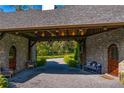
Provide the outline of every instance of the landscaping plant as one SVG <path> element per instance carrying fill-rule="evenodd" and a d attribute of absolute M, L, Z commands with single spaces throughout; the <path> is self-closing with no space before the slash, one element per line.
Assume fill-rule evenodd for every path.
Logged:
<path fill-rule="evenodd" d="M 78 43 L 77 42 L 76 47 L 74 53 L 74 59 L 77 60 L 78 60 L 79 54 L 79 49 L 80 47 Z"/>
<path fill-rule="evenodd" d="M 69 56 L 71 55 L 65 55 L 64 57 L 64 61 L 67 65 L 68 64 L 69 67 L 77 67 L 78 63 L 79 64 L 77 60 L 74 59 L 74 55 Z"/>
<path fill-rule="evenodd" d="M 9 87 L 9 82 L 7 78 L 4 77 L 6 76 L 0 75 L 0 88 L 5 88 Z"/>
<path fill-rule="evenodd" d="M 124 71 L 121 71 L 120 74 L 119 79 L 120 77 L 120 81 L 123 85 L 124 83 Z"/>
<path fill-rule="evenodd" d="M 38 58 L 36 63 L 38 67 L 40 66 L 44 66 L 46 63 L 46 58 L 42 57 L 43 58 Z"/>

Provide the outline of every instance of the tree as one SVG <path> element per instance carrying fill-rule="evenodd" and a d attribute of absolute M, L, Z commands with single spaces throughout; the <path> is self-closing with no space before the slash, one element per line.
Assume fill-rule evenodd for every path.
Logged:
<path fill-rule="evenodd" d="M 16 8 L 16 11 L 20 11 L 33 10 L 34 8 L 34 10 L 38 9 L 42 9 L 42 5 L 17 5 L 13 6 Z"/>
<path fill-rule="evenodd" d="M 48 55 L 60 55 L 70 53 L 74 53 L 75 48 L 76 44 L 76 42 L 74 41 L 56 41 L 52 42 L 53 41 L 49 42 L 41 42 L 37 43 L 37 52 L 38 50 L 37 54 L 38 56 L 42 56 L 45 55 L 43 56 Z"/>

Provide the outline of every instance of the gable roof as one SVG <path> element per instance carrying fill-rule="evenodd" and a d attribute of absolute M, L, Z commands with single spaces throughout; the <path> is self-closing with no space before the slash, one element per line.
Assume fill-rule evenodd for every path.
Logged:
<path fill-rule="evenodd" d="M 92 25 L 96 24 L 113 23 L 120 23 L 124 24 L 124 6 L 119 6 L 121 5 L 115 6 L 117 5 L 107 6 L 103 5 L 105 6 L 83 5 L 72 5 L 70 6 L 68 5 L 63 8 L 64 9 L 46 10 L 43 11 L 39 10 L 23 11 L 11 13 L 6 13 L 0 12 L 0 30 L 7 29 L 11 29 L 26 28 L 45 27 L 54 26 L 58 26 L 75 25 L 86 25 L 90 24 Z"/>

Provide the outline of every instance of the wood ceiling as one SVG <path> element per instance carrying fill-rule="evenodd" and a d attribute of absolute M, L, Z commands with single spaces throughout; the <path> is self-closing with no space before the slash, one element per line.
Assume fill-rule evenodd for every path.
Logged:
<path fill-rule="evenodd" d="M 5 31 L 0 33 L 10 33 L 16 35 L 25 37 L 33 41 L 50 41 L 54 40 L 52 41 L 67 40 L 75 40 L 77 41 L 92 35 L 97 34 L 104 32 L 110 31 L 118 29 L 123 28 L 123 25 L 108 25 L 104 26 L 100 25 L 102 26 L 84 27 L 78 26 L 70 27 L 70 26 L 55 28 L 49 28 L 49 27 L 46 29 L 38 28 L 40 29 L 22 29 L 24 30 L 18 29 L 10 31 Z"/>

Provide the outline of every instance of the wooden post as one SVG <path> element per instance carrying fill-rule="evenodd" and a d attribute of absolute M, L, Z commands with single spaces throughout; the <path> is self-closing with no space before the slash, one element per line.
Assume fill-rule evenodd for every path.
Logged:
<path fill-rule="evenodd" d="M 79 54 L 80 60 L 80 69 L 82 69 L 83 63 L 82 65 L 83 61 L 82 58 L 83 60 L 83 55 L 82 51 L 83 53 L 82 48 L 82 44 L 80 42 L 80 50 Z"/>
<path fill-rule="evenodd" d="M 32 52 L 33 54 L 32 50 L 33 46 L 38 42 L 36 41 L 31 41 L 29 38 L 28 45 L 28 60 L 34 61 L 32 59 Z"/>
<path fill-rule="evenodd" d="M 86 37 L 83 41 L 83 64 L 86 64 Z"/>
<path fill-rule="evenodd" d="M 28 43 L 28 60 L 31 60 L 31 40 L 29 38 Z"/>
<path fill-rule="evenodd" d="M 82 69 L 83 66 L 86 62 L 86 38 L 85 38 L 79 42 L 80 46 L 80 55 L 79 53 L 80 61 L 80 68 Z"/>

